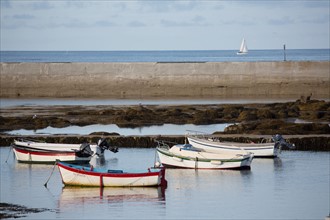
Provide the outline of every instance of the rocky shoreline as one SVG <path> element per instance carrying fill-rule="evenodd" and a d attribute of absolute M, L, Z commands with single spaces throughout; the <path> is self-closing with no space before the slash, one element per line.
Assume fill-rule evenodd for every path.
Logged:
<path fill-rule="evenodd" d="M 20 129 L 35 130 L 45 128 L 49 126 L 60 128 L 75 125 L 82 126 L 96 124 L 115 124 L 120 127 L 127 127 L 131 128 L 143 126 L 160 125 L 167 123 L 174 124 L 190 124 L 203 125 L 221 123 L 235 123 L 222 131 L 216 131 L 212 134 L 231 141 L 250 142 L 250 141 L 259 142 L 266 136 L 269 140 L 272 135 L 279 134 L 292 137 L 288 140 L 299 145 L 298 150 L 315 150 L 330 151 L 330 145 L 330 101 L 300 99 L 294 102 L 246 104 L 223 104 L 201 105 L 138 105 L 112 106 L 108 105 L 92 106 L 17 106 L 0 109 L 0 146 L 9 146 L 13 139 L 21 136 L 9 135 L 4 132 Z M 95 139 L 103 136 L 111 139 L 114 145 L 121 147 L 155 147 L 154 140 L 159 137 L 143 136 L 123 136 L 109 132 L 93 133 L 85 136 L 79 135 L 72 136 L 68 135 L 60 135 L 30 136 L 28 137 L 49 142 L 77 143 L 86 142 L 96 142 Z M 184 143 L 185 136 L 167 136 L 166 138 L 178 143 Z"/>

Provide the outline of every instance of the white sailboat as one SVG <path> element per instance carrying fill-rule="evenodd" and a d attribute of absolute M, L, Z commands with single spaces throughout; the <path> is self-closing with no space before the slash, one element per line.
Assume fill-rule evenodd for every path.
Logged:
<path fill-rule="evenodd" d="M 243 38 L 240 48 L 239 52 L 236 53 L 239 55 L 243 55 L 248 53 L 248 50 L 246 42 L 244 38 Z"/>

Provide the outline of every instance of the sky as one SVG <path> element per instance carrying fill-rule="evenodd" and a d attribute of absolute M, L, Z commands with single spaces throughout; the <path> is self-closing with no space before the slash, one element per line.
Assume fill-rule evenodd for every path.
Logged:
<path fill-rule="evenodd" d="M 49 50 L 62 51 L 85 51 L 158 50 L 238 50 L 244 37 L 250 50 L 271 49 L 282 49 L 285 43 L 287 49 L 313 49 L 330 48 L 329 22 L 330 18 L 330 0 L 259 0 L 255 1 L 197 0 L 186 1 L 164 0 L 126 0 L 119 1 L 109 0 L 0 0 L 1 4 L 0 50 L 33 51 L 45 51 Z"/>

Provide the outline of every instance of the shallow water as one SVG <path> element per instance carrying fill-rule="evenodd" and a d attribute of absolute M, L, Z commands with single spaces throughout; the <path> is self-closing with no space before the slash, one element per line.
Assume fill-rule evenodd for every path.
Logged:
<path fill-rule="evenodd" d="M 41 98 L 35 99 L 21 98 L 17 99 L 11 98 L 2 98 L 0 101 L 0 108 L 5 108 L 19 106 L 57 106 L 62 105 L 75 106 L 82 105 L 87 106 L 108 105 L 112 105 L 116 106 L 121 105 L 176 105 L 196 105 L 219 104 L 235 104 L 258 103 L 266 103 L 283 102 L 296 101 L 292 99 L 235 99 L 86 99 L 55 98 Z"/>
<path fill-rule="evenodd" d="M 115 132 L 121 135 L 130 136 L 153 135 L 186 135 L 188 130 L 198 131 L 202 131 L 205 133 L 211 134 L 217 131 L 223 131 L 228 126 L 233 124 L 223 123 L 225 124 L 198 125 L 190 124 L 179 125 L 173 124 L 154 125 L 148 126 L 144 126 L 133 128 L 125 128 L 119 127 L 115 124 L 103 125 L 100 124 L 84 126 L 72 126 L 61 128 L 48 127 L 43 129 L 33 130 L 28 130 L 24 129 L 14 130 L 7 132 L 7 134 L 18 135 L 39 135 L 52 134 L 50 135 L 58 134 L 62 134 L 87 135 L 93 132 Z"/>
<path fill-rule="evenodd" d="M 25 219 L 70 219 L 74 218 L 85 219 L 222 219 L 324 219 L 329 213 L 329 190 L 330 152 L 313 152 L 283 151 L 279 158 L 271 159 L 254 159 L 250 170 L 239 171 L 235 170 L 200 170 L 166 169 L 166 176 L 168 186 L 163 195 L 159 188 L 106 188 L 102 191 L 98 188 L 63 188 L 57 167 L 52 175 L 46 189 L 43 185 L 50 175 L 53 167 L 52 165 L 32 165 L 17 163 L 12 154 L 9 147 L 1 147 L 0 151 L 1 159 L 1 202 L 13 203 L 33 208 L 48 208 L 53 210 L 28 215 Z M 103 166 L 115 169 L 144 169 L 153 165 L 155 158 L 155 149 L 123 148 L 116 154 L 106 151 L 106 160 Z M 8 162 L 5 162 L 9 154 Z"/>

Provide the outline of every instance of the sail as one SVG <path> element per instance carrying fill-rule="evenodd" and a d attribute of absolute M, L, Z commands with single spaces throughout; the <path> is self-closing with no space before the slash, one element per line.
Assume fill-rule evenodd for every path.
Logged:
<path fill-rule="evenodd" d="M 237 53 L 247 53 L 248 51 L 247 45 L 245 39 L 243 38 L 240 48 L 239 52 Z"/>

